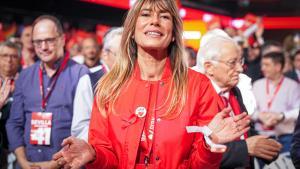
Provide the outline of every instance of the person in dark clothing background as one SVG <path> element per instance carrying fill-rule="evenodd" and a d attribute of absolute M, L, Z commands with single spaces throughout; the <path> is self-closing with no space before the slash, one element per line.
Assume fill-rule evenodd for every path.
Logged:
<path fill-rule="evenodd" d="M 18 45 L 9 41 L 5 41 L 0 44 L 0 147 L 0 160 L 1 166 L 0 164 L 0 169 L 5 168 L 7 168 L 7 157 L 9 152 L 8 149 L 8 144 L 7 135 L 5 127 L 6 122 L 9 116 L 12 99 L 11 94 L 13 92 L 14 86 L 14 80 L 17 78 L 20 65 L 20 49 Z"/>

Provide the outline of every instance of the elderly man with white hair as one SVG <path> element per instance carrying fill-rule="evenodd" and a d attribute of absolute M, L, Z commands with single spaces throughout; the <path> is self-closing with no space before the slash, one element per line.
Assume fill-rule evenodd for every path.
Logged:
<path fill-rule="evenodd" d="M 197 55 L 197 64 L 194 69 L 203 73 L 210 79 L 215 90 L 220 97 L 218 103 L 221 108 L 228 107 L 232 109 L 229 116 L 234 116 L 244 112 L 253 112 L 255 108 L 255 101 L 252 93 L 251 92 L 250 79 L 245 75 L 241 74 L 243 70 L 243 58 L 242 58 L 238 47 L 234 40 L 221 30 L 217 29 L 210 31 L 202 37 L 201 45 Z M 240 139 L 227 144 L 228 150 L 223 156 L 221 164 L 221 169 L 230 168 L 230 169 L 237 168 L 246 168 L 250 167 L 253 168 L 252 157 L 257 157 L 271 162 L 275 158 L 276 158 L 281 148 L 280 144 L 274 140 L 261 135 L 252 136 L 248 133 L 245 133 Z"/>

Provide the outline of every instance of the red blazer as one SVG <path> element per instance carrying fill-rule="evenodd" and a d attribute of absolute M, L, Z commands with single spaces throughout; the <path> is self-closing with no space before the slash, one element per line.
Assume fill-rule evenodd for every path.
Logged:
<path fill-rule="evenodd" d="M 94 148 L 96 152 L 96 160 L 85 167 L 90 169 L 103 168 L 117 168 L 122 169 L 145 168 L 145 164 L 136 164 L 137 154 L 145 120 L 145 117 L 136 117 L 135 112 L 136 108 L 141 106 L 147 108 L 147 111 L 156 111 L 158 117 L 166 111 L 170 102 L 166 102 L 171 84 L 172 75 L 170 61 L 168 60 L 161 80 L 152 82 L 142 80 L 140 77 L 140 71 L 137 65 L 132 76 L 126 85 L 121 89 L 120 96 L 115 104 L 116 115 L 109 112 L 107 117 L 103 117 L 99 111 L 96 102 L 94 102 L 90 125 L 89 136 L 89 142 Z M 188 70 L 188 94 L 186 103 L 182 112 L 177 118 L 171 120 L 163 119 L 158 119 L 155 125 L 155 132 L 153 140 L 153 163 L 147 168 L 170 169 L 184 169 L 188 168 L 197 169 L 218 169 L 223 154 L 211 153 L 205 146 L 202 134 L 188 134 L 185 127 L 191 125 L 203 125 L 207 124 L 219 110 L 217 105 L 215 92 L 208 79 L 203 75 L 192 70 Z"/>

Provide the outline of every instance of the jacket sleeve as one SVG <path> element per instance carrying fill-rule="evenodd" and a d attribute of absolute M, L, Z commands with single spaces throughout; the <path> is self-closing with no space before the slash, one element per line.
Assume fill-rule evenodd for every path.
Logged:
<path fill-rule="evenodd" d="M 219 111 L 218 109 L 217 98 L 215 92 L 208 79 L 207 78 L 203 78 L 199 84 L 198 82 L 199 88 L 199 95 L 197 108 L 198 114 L 196 122 L 198 126 L 200 126 L 207 125 L 217 113 Z M 196 134 L 194 143 L 190 158 L 190 168 L 197 169 L 202 168 L 217 169 L 219 168 L 222 156 L 222 153 L 214 153 L 209 150 L 206 146 L 203 135 L 201 134 Z"/>
<path fill-rule="evenodd" d="M 249 163 L 249 158 L 247 146 L 245 140 L 239 140 L 241 141 L 237 141 L 231 142 L 226 144 L 227 148 L 227 150 L 223 155 L 223 157 L 221 163 L 221 169 L 228 169 L 242 167 L 246 167 Z"/>
<path fill-rule="evenodd" d="M 292 138 L 291 153 L 291 157 L 293 162 L 295 166 L 295 168 L 300 168 L 300 116 L 298 116 L 298 118 L 294 133 L 293 140 Z"/>
<path fill-rule="evenodd" d="M 102 114 L 99 110 L 95 99 L 94 101 L 91 118 L 90 122 L 89 137 L 89 142 L 93 147 L 96 153 L 96 157 L 94 161 L 86 165 L 86 169 L 92 169 L 99 168 L 100 165 L 102 169 L 106 169 L 117 168 L 118 164 L 118 160 L 116 155 L 115 154 L 113 147 L 108 135 L 109 135 L 108 128 L 108 118 L 103 115 Z"/>

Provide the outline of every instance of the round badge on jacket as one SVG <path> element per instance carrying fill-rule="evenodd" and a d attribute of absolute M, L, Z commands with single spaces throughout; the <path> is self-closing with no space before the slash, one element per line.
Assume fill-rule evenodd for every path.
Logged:
<path fill-rule="evenodd" d="M 135 114 L 140 118 L 146 117 L 145 116 L 147 112 L 145 107 L 137 107 L 135 111 Z"/>

